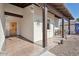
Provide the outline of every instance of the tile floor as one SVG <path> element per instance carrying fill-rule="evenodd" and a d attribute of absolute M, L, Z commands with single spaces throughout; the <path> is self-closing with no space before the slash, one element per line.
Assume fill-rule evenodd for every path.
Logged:
<path fill-rule="evenodd" d="M 5 48 L 6 50 L 5 51 L 7 56 L 54 56 L 56 55 L 52 53 L 48 50 L 50 49 L 57 45 L 55 42 L 54 44 L 52 39 L 51 39 L 48 40 L 48 46 L 46 48 L 42 48 L 40 45 L 34 44 L 29 42 L 16 37 L 11 37 L 6 39 L 6 44 Z M 53 38 L 53 39 L 57 39 L 58 38 Z"/>
<path fill-rule="evenodd" d="M 44 50 L 45 49 L 41 47 L 32 43 L 25 41 L 16 37 L 9 37 L 11 38 L 7 38 L 6 41 L 6 47 L 5 45 L 6 49 L 6 54 L 9 56 L 26 56 L 37 55 L 38 54 Z"/>
<path fill-rule="evenodd" d="M 56 56 L 56 54 L 54 52 L 52 53 L 51 51 L 49 51 L 51 48 L 54 49 L 54 47 L 56 47 L 56 45 L 53 43 L 52 39 L 49 39 L 49 41 L 48 41 L 48 46 L 46 48 L 43 48 L 41 46 L 34 44 L 27 41 L 25 41 L 16 37 L 11 37 L 11 38 L 6 39 L 6 54 L 7 56 Z M 79 36 L 78 35 L 71 35 L 69 36 L 69 35 L 67 36 L 67 40 L 65 40 L 63 45 L 66 43 L 67 43 L 66 45 L 66 52 L 68 50 L 68 51 L 71 51 L 71 54 L 70 53 L 68 53 L 69 55 L 79 55 L 79 48 L 78 45 L 79 45 L 78 41 L 79 42 Z M 64 47 L 62 47 L 62 49 L 61 49 L 61 47 L 60 48 L 57 48 L 57 50 L 55 49 L 58 55 L 58 50 L 59 50 L 59 55 L 61 51 L 60 50 L 65 51 L 65 50 L 62 50 Z M 54 39 L 62 39 L 58 37 L 58 38 L 54 38 Z M 67 41 L 67 42 L 65 42 L 65 41 Z M 67 49 L 69 47 L 69 49 Z M 76 51 L 74 51 L 76 49 Z M 73 51 L 75 52 L 73 53 Z M 78 52 L 76 53 L 76 51 Z M 68 42 L 70 42 L 68 43 Z M 60 46 L 60 45 L 59 45 Z M 53 54 L 54 53 L 54 54 Z M 75 54 L 74 53 L 75 53 Z"/>

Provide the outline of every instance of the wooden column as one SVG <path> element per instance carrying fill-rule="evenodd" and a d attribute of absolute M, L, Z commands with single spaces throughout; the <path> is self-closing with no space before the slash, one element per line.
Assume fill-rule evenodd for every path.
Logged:
<path fill-rule="evenodd" d="M 70 36 L 70 20 L 68 20 L 68 33 Z"/>
<path fill-rule="evenodd" d="M 45 3 L 43 5 L 43 10 L 42 8 L 43 13 L 42 11 L 43 15 L 43 47 L 46 47 L 47 45 L 47 7 Z"/>
<path fill-rule="evenodd" d="M 62 38 L 64 38 L 64 19 L 62 17 Z"/>
<path fill-rule="evenodd" d="M 62 38 L 64 38 L 64 19 L 62 17 Z M 62 39 L 59 44 L 63 44 L 63 39 Z"/>

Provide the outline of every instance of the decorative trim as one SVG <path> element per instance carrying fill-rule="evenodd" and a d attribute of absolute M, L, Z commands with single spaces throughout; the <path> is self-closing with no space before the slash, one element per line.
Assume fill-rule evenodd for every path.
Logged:
<path fill-rule="evenodd" d="M 5 15 L 10 15 L 11 16 L 23 18 L 23 16 L 21 15 L 9 12 L 4 12 Z"/>

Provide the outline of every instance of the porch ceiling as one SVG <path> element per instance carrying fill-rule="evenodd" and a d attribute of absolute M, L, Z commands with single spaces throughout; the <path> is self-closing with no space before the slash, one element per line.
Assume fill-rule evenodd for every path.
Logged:
<path fill-rule="evenodd" d="M 69 11 L 65 6 L 64 3 L 48 3 L 46 4 L 52 7 L 51 9 L 53 9 L 54 8 L 64 16 L 69 19 L 72 20 L 74 19 L 70 12 Z M 10 3 L 10 4 L 23 8 L 32 4 L 36 4 L 34 3 Z M 42 6 L 42 3 L 36 3 L 37 5 L 41 4 Z M 57 16 L 61 17 L 58 15 L 57 15 Z"/>
<path fill-rule="evenodd" d="M 73 20 L 74 19 L 70 12 L 69 11 L 65 6 L 63 3 L 49 3 L 47 4 L 53 7 L 61 13 L 66 17 L 71 20 Z"/>

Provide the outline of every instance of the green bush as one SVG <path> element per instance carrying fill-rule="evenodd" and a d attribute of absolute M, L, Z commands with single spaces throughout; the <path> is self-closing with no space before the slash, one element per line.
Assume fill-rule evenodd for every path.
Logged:
<path fill-rule="evenodd" d="M 79 22 L 79 18 L 75 19 Z"/>

